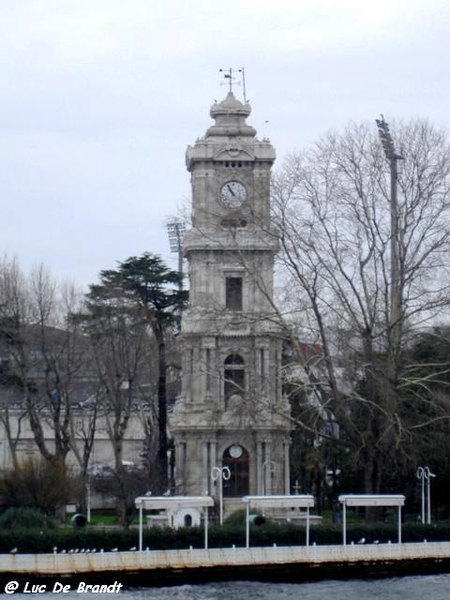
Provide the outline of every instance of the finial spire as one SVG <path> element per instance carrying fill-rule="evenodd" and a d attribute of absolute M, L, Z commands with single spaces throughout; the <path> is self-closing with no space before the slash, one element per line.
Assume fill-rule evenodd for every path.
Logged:
<path fill-rule="evenodd" d="M 229 93 L 232 93 L 233 80 L 234 82 L 235 78 L 234 76 L 233 78 L 233 70 L 234 69 L 230 68 L 228 70 L 220 69 L 219 68 L 219 72 L 224 73 L 224 79 L 229 80 L 226 82 L 224 82 L 220 85 L 224 85 L 228 83 L 229 87 Z"/>
<path fill-rule="evenodd" d="M 229 85 L 229 93 L 233 94 L 233 82 L 237 85 L 243 85 L 243 94 L 244 102 L 247 102 L 246 96 L 245 79 L 245 68 L 235 69 L 230 68 L 228 69 L 219 69 L 219 73 L 223 73 L 223 76 L 226 81 L 221 83 L 221 85 Z M 233 73 L 241 73 L 241 81 L 236 81 L 237 77 Z"/>

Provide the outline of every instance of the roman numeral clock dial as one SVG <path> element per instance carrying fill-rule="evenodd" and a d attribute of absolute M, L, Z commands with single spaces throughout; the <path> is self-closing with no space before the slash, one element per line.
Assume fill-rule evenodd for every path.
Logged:
<path fill-rule="evenodd" d="M 232 209 L 239 208 L 247 198 L 247 191 L 245 186 L 241 182 L 237 181 L 229 181 L 222 185 L 220 194 L 220 198 L 224 205 L 228 208 Z"/>

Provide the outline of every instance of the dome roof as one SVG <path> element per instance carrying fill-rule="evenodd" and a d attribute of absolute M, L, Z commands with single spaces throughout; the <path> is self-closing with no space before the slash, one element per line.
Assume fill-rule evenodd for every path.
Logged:
<path fill-rule="evenodd" d="M 211 117 L 215 119 L 220 115 L 235 114 L 240 114 L 245 117 L 249 116 L 251 112 L 251 108 L 249 104 L 244 104 L 236 98 L 232 92 L 229 92 L 227 96 L 224 100 L 219 103 L 215 102 L 211 107 L 210 112 Z"/>
<path fill-rule="evenodd" d="M 206 137 L 225 136 L 233 135 L 238 136 L 247 136 L 254 137 L 257 131 L 252 127 L 246 124 L 246 119 L 251 113 L 251 107 L 249 103 L 244 104 L 235 98 L 231 90 L 225 99 L 219 103 L 215 103 L 211 106 L 210 113 L 211 117 L 215 120 L 215 124 L 208 129 L 206 133 Z"/>

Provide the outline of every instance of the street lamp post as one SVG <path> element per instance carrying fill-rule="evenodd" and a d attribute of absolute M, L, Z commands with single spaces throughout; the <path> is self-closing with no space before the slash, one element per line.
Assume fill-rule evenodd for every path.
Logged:
<path fill-rule="evenodd" d="M 231 472 L 228 466 L 222 467 L 216 467 L 218 466 L 212 468 L 211 473 L 211 478 L 214 483 L 218 482 L 219 488 L 219 513 L 220 525 L 224 524 L 223 523 L 223 481 L 228 481 L 231 476 Z"/>
<path fill-rule="evenodd" d="M 424 523 L 431 524 L 431 498 L 430 479 L 435 477 L 435 474 L 431 473 L 429 467 L 423 467 L 419 466 L 416 473 L 417 477 L 421 482 L 421 522 Z"/>

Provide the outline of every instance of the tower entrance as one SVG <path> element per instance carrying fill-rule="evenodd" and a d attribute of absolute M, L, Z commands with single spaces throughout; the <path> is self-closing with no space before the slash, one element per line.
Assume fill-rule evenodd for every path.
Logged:
<path fill-rule="evenodd" d="M 223 467 L 228 467 L 230 471 L 230 478 L 224 482 L 223 491 L 225 497 L 241 497 L 249 494 L 250 487 L 249 482 L 249 455 L 246 449 L 239 445 L 233 445 L 225 450 L 222 461 Z"/>

